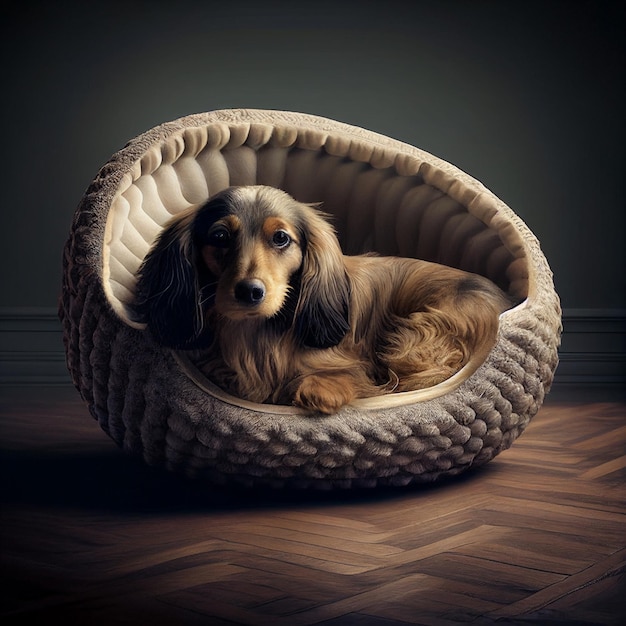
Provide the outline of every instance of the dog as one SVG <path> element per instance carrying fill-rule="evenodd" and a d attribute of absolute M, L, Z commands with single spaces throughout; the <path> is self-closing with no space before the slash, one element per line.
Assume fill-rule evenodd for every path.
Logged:
<path fill-rule="evenodd" d="M 191 350 L 200 358 L 199 366 L 214 383 L 233 395 L 253 402 L 296 405 L 314 413 L 332 414 L 355 399 L 424 388 L 443 382 L 464 366 L 477 346 L 495 342 L 501 312 L 512 306 L 508 297 L 488 279 L 446 266 L 411 258 L 344 255 L 333 227 L 317 205 L 302 204 L 280 189 L 264 186 L 246 186 L 224 189 L 199 208 L 191 208 L 174 217 L 164 228 L 139 269 L 134 308 L 137 321 L 145 323 L 159 344 L 179 350 Z"/>

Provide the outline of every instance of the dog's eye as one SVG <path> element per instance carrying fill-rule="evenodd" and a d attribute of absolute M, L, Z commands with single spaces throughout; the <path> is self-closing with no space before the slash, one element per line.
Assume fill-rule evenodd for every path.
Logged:
<path fill-rule="evenodd" d="M 291 238 L 287 232 L 283 230 L 279 230 L 274 233 L 272 240 L 275 247 L 280 248 L 284 248 L 288 246 L 291 242 Z"/>
<path fill-rule="evenodd" d="M 227 248 L 230 244 L 231 236 L 230 232 L 226 227 L 222 226 L 218 226 L 209 232 L 207 236 L 207 241 L 208 245 L 223 248 Z"/>

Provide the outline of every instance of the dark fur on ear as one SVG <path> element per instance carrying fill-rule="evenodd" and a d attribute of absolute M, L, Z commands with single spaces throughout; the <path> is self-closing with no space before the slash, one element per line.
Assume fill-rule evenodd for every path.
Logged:
<path fill-rule="evenodd" d="M 349 329 L 350 282 L 343 261 L 343 255 L 333 228 L 312 207 L 303 224 L 304 257 L 300 279 L 300 290 L 298 303 L 296 307 L 294 328 L 296 335 L 304 346 L 315 348 L 327 348 L 338 345 Z"/>
<path fill-rule="evenodd" d="M 206 320 L 206 311 L 215 294 L 215 280 L 199 261 L 200 250 L 203 244 L 202 238 L 211 223 L 225 214 L 226 206 L 222 199 L 209 203 L 198 212 L 194 208 L 173 219 L 162 232 L 140 267 L 134 306 L 137 321 L 146 323 L 158 342 L 166 346 L 178 349 L 196 349 L 208 346 L 212 339 Z"/>

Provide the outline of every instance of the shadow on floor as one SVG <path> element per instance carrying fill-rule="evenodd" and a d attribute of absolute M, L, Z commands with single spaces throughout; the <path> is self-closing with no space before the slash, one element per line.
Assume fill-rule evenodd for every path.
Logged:
<path fill-rule="evenodd" d="M 110 451 L 99 450 L 92 453 L 0 450 L 0 470 L 2 474 L 2 501 L 5 505 L 43 507 L 47 506 L 89 509 L 95 512 L 150 514 L 171 512 L 192 513 L 207 511 L 279 508 L 288 505 L 314 506 L 378 501 L 411 495 L 417 497 L 425 493 L 476 480 L 486 472 L 497 471 L 491 464 L 456 477 L 429 483 L 396 488 L 380 487 L 369 489 L 306 490 L 259 488 L 250 489 L 231 485 L 222 487 L 183 477 L 160 468 L 153 468 L 113 447 Z"/>

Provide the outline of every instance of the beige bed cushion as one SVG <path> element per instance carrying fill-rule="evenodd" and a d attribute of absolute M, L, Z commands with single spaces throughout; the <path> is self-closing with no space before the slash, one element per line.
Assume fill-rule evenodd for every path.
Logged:
<path fill-rule="evenodd" d="M 128 323 L 134 326 L 127 309 L 133 301 L 137 270 L 163 226 L 171 217 L 191 206 L 203 205 L 210 196 L 231 185 L 268 185 L 282 188 L 302 202 L 321 202 L 323 210 L 331 214 L 345 253 L 352 254 L 374 251 L 380 254 L 420 258 L 445 264 L 485 275 L 521 301 L 528 295 L 528 267 L 517 230 L 499 229 L 494 204 L 486 201 L 480 189 L 464 185 L 444 170 L 438 170 L 415 154 L 391 155 L 383 149 L 352 140 L 334 138 L 330 142 L 325 132 L 311 133 L 303 138 L 286 128 L 257 124 L 241 124 L 230 126 L 224 125 L 186 129 L 151 147 L 123 179 L 116 194 L 107 220 L 103 254 L 103 276 L 105 290 L 113 308 Z"/>

